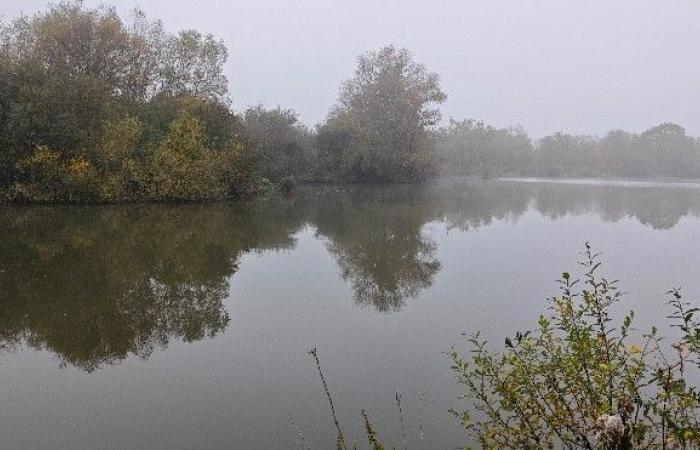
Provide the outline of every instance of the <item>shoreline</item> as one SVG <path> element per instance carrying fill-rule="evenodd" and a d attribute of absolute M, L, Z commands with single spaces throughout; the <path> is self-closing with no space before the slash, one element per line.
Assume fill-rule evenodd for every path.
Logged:
<path fill-rule="evenodd" d="M 477 176 L 463 176 L 449 175 L 412 182 L 357 182 L 336 180 L 332 181 L 304 181 L 297 184 L 296 188 L 311 187 L 350 187 L 355 188 L 385 186 L 417 186 L 444 181 L 456 181 L 461 180 L 487 183 L 495 181 L 502 182 L 538 184 L 560 184 L 599 187 L 606 187 L 650 188 L 654 187 L 665 188 L 700 189 L 700 178 L 648 178 L 614 177 L 599 178 L 585 177 L 521 177 L 509 176 L 489 178 L 485 179 Z M 270 191 L 236 197 L 204 199 L 200 200 L 148 200 L 140 199 L 113 201 L 73 202 L 63 201 L 33 201 L 8 199 L 0 189 L 0 206 L 100 206 L 123 205 L 193 205 L 223 203 L 241 203 L 253 200 L 263 199 L 276 195 L 294 195 L 294 191 L 290 194 L 274 190 Z"/>

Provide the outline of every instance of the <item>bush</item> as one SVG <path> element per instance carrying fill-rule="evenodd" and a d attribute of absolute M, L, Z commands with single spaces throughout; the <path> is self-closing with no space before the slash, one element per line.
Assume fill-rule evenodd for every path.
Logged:
<path fill-rule="evenodd" d="M 75 203 L 95 201 L 99 199 L 99 192 L 97 174 L 93 165 L 82 156 L 76 156 L 68 159 L 59 151 L 51 149 L 45 146 L 38 146 L 30 156 L 18 163 L 26 181 L 15 184 L 10 191 L 10 198 L 23 201 L 50 202 L 71 202 Z"/>
<path fill-rule="evenodd" d="M 221 199 L 225 197 L 227 189 L 221 178 L 221 160 L 215 152 L 205 146 L 204 130 L 200 121 L 189 113 L 185 112 L 172 123 L 168 133 L 154 153 L 152 170 L 153 174 L 151 190 L 151 196 L 158 200 L 184 200 L 188 201 Z"/>
<path fill-rule="evenodd" d="M 139 147 L 143 133 L 143 125 L 139 120 L 131 117 L 127 117 L 119 120 L 108 122 L 103 135 L 100 155 L 103 174 L 103 183 L 101 187 L 101 196 L 104 201 L 121 201 L 129 199 L 144 198 L 147 183 L 146 162 L 139 154 Z"/>
<path fill-rule="evenodd" d="M 316 156 L 313 141 L 314 137 L 310 130 L 300 123 L 296 112 L 278 107 L 274 109 L 265 109 L 259 105 L 247 109 L 241 116 L 241 124 L 244 135 L 256 146 L 261 162 L 260 168 L 263 175 L 274 182 L 279 182 L 283 178 L 289 176 L 308 180 L 314 176 Z"/>
<path fill-rule="evenodd" d="M 220 166 L 219 176 L 227 192 L 227 196 L 235 198 L 247 196 L 263 192 L 268 189 L 269 181 L 260 174 L 260 157 L 258 152 L 252 147 L 243 142 L 237 141 L 231 141 L 219 154 L 221 168 Z"/>
<path fill-rule="evenodd" d="M 691 370 L 697 369 L 700 329 L 693 318 L 698 309 L 688 309 L 677 290 L 671 291 L 672 325 L 681 329 L 682 337 L 668 347 L 655 328 L 639 337 L 632 327 L 635 313 L 631 312 L 616 324 L 610 309 L 620 301 L 621 295 L 614 282 L 598 275 L 600 263 L 587 244 L 582 265 L 586 270 L 581 288 L 568 272 L 560 277 L 561 293 L 548 301 L 548 313 L 540 316 L 536 330 L 516 333 L 512 339 L 507 338 L 505 352 L 493 351 L 478 334 L 470 338 L 471 356 L 465 359 L 453 349 L 450 354 L 457 380 L 464 387 L 471 407 L 465 411 L 457 413 L 471 438 L 485 448 L 557 448 L 614 449 L 649 448 L 670 449 L 696 447 L 700 444 L 700 424 L 696 418 L 700 405 L 700 397 L 696 388 L 689 383 Z"/>

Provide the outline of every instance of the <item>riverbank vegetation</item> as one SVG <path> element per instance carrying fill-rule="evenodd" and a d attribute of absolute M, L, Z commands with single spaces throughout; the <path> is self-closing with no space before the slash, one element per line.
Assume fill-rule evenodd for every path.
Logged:
<path fill-rule="evenodd" d="M 257 183 L 250 144 L 239 136 L 236 121 L 228 106 L 226 78 L 222 71 L 228 53 L 222 42 L 195 31 L 167 34 L 160 22 L 150 21 L 138 10 L 125 22 L 110 8 L 89 9 L 78 3 L 61 3 L 31 17 L 21 16 L 0 31 L 0 185 L 10 200 L 45 202 L 113 202 L 139 200 L 207 200 L 236 196 L 255 191 Z"/>
<path fill-rule="evenodd" d="M 0 26 L 0 199 L 23 202 L 203 201 L 239 197 L 266 190 L 271 182 L 290 192 L 295 182 L 414 182 L 441 175 L 495 176 L 700 177 L 700 140 L 689 136 L 681 126 L 666 122 L 639 134 L 616 130 L 601 138 L 556 134 L 532 141 L 521 128 L 497 128 L 476 120 L 452 120 L 442 127 L 438 105 L 446 99 L 437 75 L 415 60 L 408 50 L 389 46 L 358 56 L 355 73 L 342 84 L 339 97 L 325 120 L 313 128 L 302 124 L 294 110 L 253 106 L 238 114 L 232 110 L 224 64 L 228 56 L 223 41 L 191 29 L 170 34 L 158 20 L 150 20 L 138 9 L 123 19 L 110 7 L 90 8 L 79 2 L 62 2 L 32 16 L 22 16 Z"/>

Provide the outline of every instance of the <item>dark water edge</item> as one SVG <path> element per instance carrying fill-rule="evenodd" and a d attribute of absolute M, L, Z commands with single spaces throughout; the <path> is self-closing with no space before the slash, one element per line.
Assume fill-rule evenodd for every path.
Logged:
<path fill-rule="evenodd" d="M 401 442 L 398 418 L 393 399 L 396 389 L 403 394 L 411 441 L 417 444 L 417 394 L 425 394 L 424 415 L 427 448 L 450 448 L 464 443 L 458 424 L 445 411 L 458 404 L 456 387 L 442 352 L 460 343 L 460 333 L 480 329 L 497 342 L 514 328 L 532 325 L 545 297 L 556 291 L 552 280 L 563 270 L 576 271 L 577 253 L 588 239 L 604 252 L 609 269 L 629 293 L 629 305 L 640 310 L 641 324 L 656 323 L 663 314 L 662 297 L 667 288 L 683 285 L 689 299 L 700 297 L 696 268 L 700 266 L 700 189 L 672 184 L 627 185 L 445 179 L 419 185 L 299 186 L 294 195 L 213 204 L 72 206 L 0 206 L 0 341 L 4 347 L 0 368 L 0 443 L 6 448 L 288 448 L 297 438 L 287 418 L 291 413 L 315 449 L 329 447 L 334 433 L 322 389 L 307 351 L 317 346 L 348 437 L 361 438 L 360 410 L 366 407 L 386 441 Z"/>

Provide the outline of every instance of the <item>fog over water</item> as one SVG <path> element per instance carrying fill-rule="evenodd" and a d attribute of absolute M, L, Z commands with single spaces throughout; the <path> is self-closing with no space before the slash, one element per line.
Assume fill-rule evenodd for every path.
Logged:
<path fill-rule="evenodd" d="M 160 18 L 170 31 L 191 27 L 223 38 L 231 54 L 227 67 L 234 104 L 237 108 L 260 102 L 268 106 L 280 105 L 296 109 L 305 123 L 314 124 L 321 120 L 337 95 L 339 83 L 351 73 L 356 55 L 390 43 L 413 50 L 417 59 L 442 76 L 442 85 L 449 98 L 442 108 L 444 117 L 476 117 L 499 126 L 521 124 L 534 138 L 559 130 L 571 133 L 599 135 L 614 127 L 637 132 L 664 121 L 683 124 L 691 135 L 700 135 L 700 115 L 696 114 L 699 101 L 700 57 L 696 49 L 700 38 L 700 3 L 691 0 L 665 1 L 607 1 L 515 0 L 494 2 L 437 0 L 427 3 L 422 1 L 328 0 L 283 0 L 174 2 L 167 0 L 114 0 L 121 14 L 138 5 L 151 17 Z M 0 15 L 9 18 L 22 11 L 30 13 L 46 7 L 46 0 L 0 1 Z M 83 3 L 91 7 L 101 2 L 88 0 Z"/>

